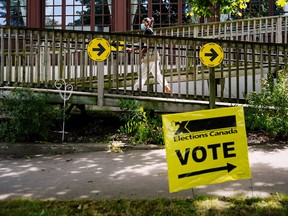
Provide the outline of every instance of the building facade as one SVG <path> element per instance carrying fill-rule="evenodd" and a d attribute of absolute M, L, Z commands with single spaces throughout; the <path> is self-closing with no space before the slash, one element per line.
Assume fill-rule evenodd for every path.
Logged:
<path fill-rule="evenodd" d="M 140 24 L 143 18 L 153 16 L 155 19 L 155 27 L 164 27 L 174 25 L 184 25 L 192 22 L 191 17 L 186 16 L 189 7 L 185 0 L 0 0 L 0 25 L 5 26 L 15 26 L 33 28 L 47 28 L 73 30 L 88 31 L 115 32 L 139 29 Z M 275 14 L 275 0 L 251 0 L 249 5 L 245 13 L 255 15 L 261 13 L 266 16 L 270 16 Z M 217 18 L 207 20 L 210 21 L 218 21 Z M 265 11 L 261 11 L 265 2 Z M 207 22 L 203 18 L 200 22 Z"/>

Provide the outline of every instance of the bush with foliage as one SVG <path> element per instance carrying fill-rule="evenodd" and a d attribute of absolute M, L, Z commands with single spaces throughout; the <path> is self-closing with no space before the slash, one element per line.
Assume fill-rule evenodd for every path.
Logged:
<path fill-rule="evenodd" d="M 270 135 L 274 137 L 278 137 L 283 138 L 288 137 L 288 82 L 287 78 L 288 72 L 287 66 L 285 69 L 278 72 L 276 80 L 275 82 L 272 76 L 267 79 L 262 81 L 262 92 L 254 92 L 248 96 L 248 103 L 252 106 L 248 108 L 245 108 L 245 112 L 246 124 L 247 128 L 253 130 L 261 130 L 266 132 Z"/>
<path fill-rule="evenodd" d="M 48 96 L 44 94 L 34 93 L 28 90 L 13 89 L 9 95 L 1 99 L 0 114 L 1 118 L 0 125 L 0 141 L 3 141 L 12 143 L 18 141 L 34 141 L 39 139 L 46 140 L 48 136 L 48 132 L 53 125 L 57 116 L 59 116 L 59 110 L 57 110 L 55 106 L 48 104 Z"/>
<path fill-rule="evenodd" d="M 135 143 L 139 144 L 140 143 L 145 143 L 162 144 L 164 143 L 162 126 L 161 119 L 153 118 L 151 111 L 144 109 L 138 101 L 134 100 L 120 100 L 120 106 L 121 110 L 125 112 L 120 116 L 120 120 L 124 122 L 124 126 L 120 126 L 120 132 L 124 134 L 130 135 L 133 139 Z"/>

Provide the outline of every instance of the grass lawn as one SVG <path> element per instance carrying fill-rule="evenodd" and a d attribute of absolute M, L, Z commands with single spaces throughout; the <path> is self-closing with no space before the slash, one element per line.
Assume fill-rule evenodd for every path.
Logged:
<path fill-rule="evenodd" d="M 17 199 L 0 201 L 0 215 L 7 216 L 15 215 L 24 216 L 43 216 L 47 215 L 52 216 L 89 215 L 130 215 L 134 216 L 141 215 L 177 215 L 181 216 L 186 215 L 217 215 L 221 216 L 225 215 L 230 216 L 238 215 L 245 216 L 257 215 L 262 216 L 273 215 L 288 216 L 288 195 L 278 195 L 280 194 L 264 198 L 254 197 L 250 198 L 238 196 L 236 197 L 218 197 L 198 196 L 194 198 L 184 199 L 162 199 L 136 200 L 126 200 L 122 199 L 116 200 L 113 199 L 87 200 L 51 201 L 39 200 Z"/>

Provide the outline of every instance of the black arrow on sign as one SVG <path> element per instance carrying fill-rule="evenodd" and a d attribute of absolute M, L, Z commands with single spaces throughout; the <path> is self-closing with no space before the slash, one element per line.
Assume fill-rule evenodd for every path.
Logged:
<path fill-rule="evenodd" d="M 98 47 L 100 48 L 93 48 L 92 51 L 99 51 L 97 55 L 100 56 L 107 50 L 99 43 L 98 42 Z"/>
<path fill-rule="evenodd" d="M 114 41 L 110 44 L 116 49 L 118 49 L 116 48 L 120 46 L 120 42 L 116 41 Z"/>
<path fill-rule="evenodd" d="M 214 168 L 203 170 L 187 173 L 182 174 L 178 175 L 178 179 L 194 176 L 204 174 L 215 172 L 226 170 L 228 171 L 228 173 L 234 169 L 236 168 L 236 166 L 232 164 L 227 163 L 227 166 L 220 167 Z"/>
<path fill-rule="evenodd" d="M 212 48 L 210 49 L 211 53 L 205 53 L 205 56 L 211 56 L 210 60 L 211 62 L 215 60 L 218 56 L 217 52 Z"/>

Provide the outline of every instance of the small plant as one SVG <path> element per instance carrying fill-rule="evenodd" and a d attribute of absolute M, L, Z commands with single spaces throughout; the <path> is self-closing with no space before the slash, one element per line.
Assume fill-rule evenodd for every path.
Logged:
<path fill-rule="evenodd" d="M 119 153 L 123 153 L 123 152 L 122 148 L 125 147 L 125 143 L 124 143 L 120 141 L 113 141 L 108 145 L 108 149 L 107 152 Z"/>
<path fill-rule="evenodd" d="M 288 82 L 287 78 L 288 72 L 287 66 L 284 70 L 279 71 L 277 75 L 276 82 L 270 77 L 266 80 L 262 81 L 263 86 L 262 91 L 258 93 L 254 92 L 248 96 L 248 103 L 252 106 L 248 108 L 245 108 L 245 112 L 246 124 L 247 128 L 254 130 L 261 130 L 266 132 L 274 137 L 280 137 L 284 138 L 288 136 Z"/>
<path fill-rule="evenodd" d="M 48 136 L 48 132 L 57 117 L 59 112 L 55 108 L 55 106 L 50 105 L 48 102 L 48 96 L 44 94 L 34 93 L 28 90 L 13 89 L 10 95 L 6 97 L 1 100 L 0 115 L 2 119 L 0 123 L 0 140 L 12 143 L 18 141 L 31 141 L 35 140 L 40 139 L 46 140 Z"/>
<path fill-rule="evenodd" d="M 124 126 L 120 126 L 120 132 L 124 134 L 131 135 L 136 143 L 147 143 L 162 144 L 164 143 L 163 138 L 163 133 L 161 124 L 160 120 L 152 118 L 151 114 L 148 110 L 144 110 L 144 109 L 138 101 L 134 100 L 120 100 L 120 108 L 125 112 L 120 116 L 120 120 L 124 122 Z"/>

